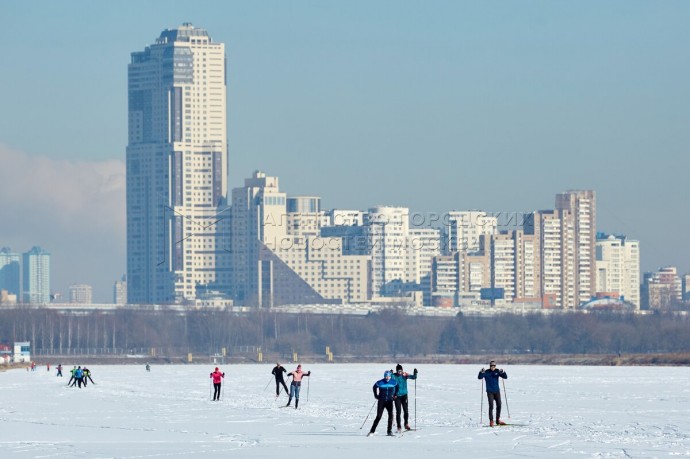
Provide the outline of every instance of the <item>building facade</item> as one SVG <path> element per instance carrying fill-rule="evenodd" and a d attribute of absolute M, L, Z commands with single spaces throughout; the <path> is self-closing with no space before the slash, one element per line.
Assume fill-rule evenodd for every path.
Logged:
<path fill-rule="evenodd" d="M 69 303 L 74 304 L 93 304 L 93 289 L 91 285 L 83 284 L 73 284 L 68 287 L 69 295 Z"/>
<path fill-rule="evenodd" d="M 128 140 L 126 164 L 127 168 L 127 257 L 128 303 L 180 303 L 195 299 L 198 291 L 222 290 L 227 288 L 230 267 L 223 240 L 223 221 L 229 214 L 227 206 L 227 185 L 228 169 L 226 123 L 226 68 L 224 44 L 213 42 L 207 31 L 186 23 L 177 28 L 163 31 L 155 43 L 138 52 L 133 52 L 128 69 Z"/>
<path fill-rule="evenodd" d="M 115 282 L 113 288 L 113 303 L 117 305 L 122 305 L 127 304 L 127 280 L 126 275 L 123 275 L 121 279 Z"/>
<path fill-rule="evenodd" d="M 7 247 L 0 248 L 0 290 L 6 290 L 9 295 L 20 295 L 21 291 L 20 277 L 21 255 L 13 252 Z"/>
<path fill-rule="evenodd" d="M 445 232 L 447 239 L 445 246 L 449 254 L 457 251 L 471 253 L 479 250 L 480 235 L 491 235 L 496 233 L 498 228 L 497 217 L 491 216 L 484 211 L 478 211 L 454 211 L 448 212 L 446 217 Z"/>
<path fill-rule="evenodd" d="M 639 241 L 630 240 L 623 235 L 610 235 L 598 232 L 596 243 L 596 296 L 604 296 L 609 293 L 615 294 L 635 306 L 638 311 L 641 307 L 640 292 L 640 260 Z"/>
<path fill-rule="evenodd" d="M 373 296 L 400 296 L 405 290 L 405 285 L 411 280 L 408 250 L 409 244 L 409 209 L 402 207 L 378 206 L 369 209 L 364 221 L 368 232 L 368 245 L 371 251 L 372 263 L 371 274 L 372 290 Z"/>
<path fill-rule="evenodd" d="M 37 304 L 46 304 L 50 302 L 50 253 L 35 245 L 31 250 L 23 254 L 22 271 L 22 300 L 24 303 Z"/>

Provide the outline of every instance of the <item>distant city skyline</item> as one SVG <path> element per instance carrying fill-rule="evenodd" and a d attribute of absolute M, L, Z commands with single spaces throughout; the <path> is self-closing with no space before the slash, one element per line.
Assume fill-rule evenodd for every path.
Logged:
<path fill-rule="evenodd" d="M 238 187 L 256 168 L 278 177 L 286 194 L 320 196 L 323 208 L 366 209 L 380 204 L 409 207 L 413 212 L 441 214 L 453 210 L 517 213 L 552 207 L 553 194 L 569 189 L 594 189 L 597 193 L 597 229 L 641 241 L 641 270 L 654 271 L 661 266 L 677 266 L 679 273 L 690 272 L 690 250 L 684 232 L 690 223 L 684 204 L 690 185 L 685 176 L 690 164 L 688 119 L 690 62 L 682 57 L 690 47 L 686 26 L 690 17 L 690 5 L 683 2 L 652 4 L 643 2 L 506 4 L 499 5 L 439 1 L 433 8 L 413 2 L 326 4 L 314 2 L 248 4 L 217 2 L 190 5 L 183 2 L 109 5 L 78 2 L 65 6 L 42 0 L 31 4 L 3 3 L 2 60 L 9 64 L 0 81 L 5 89 L 0 124 L 0 205 L 6 214 L 0 221 L 0 244 L 20 253 L 37 244 L 51 252 L 53 287 L 65 293 L 71 283 L 93 284 L 95 301 L 111 301 L 113 284 L 125 273 L 124 148 L 127 142 L 126 75 L 123 69 L 132 51 L 150 44 L 161 30 L 188 21 L 211 32 L 215 40 L 226 43 L 228 90 L 229 188 Z"/>

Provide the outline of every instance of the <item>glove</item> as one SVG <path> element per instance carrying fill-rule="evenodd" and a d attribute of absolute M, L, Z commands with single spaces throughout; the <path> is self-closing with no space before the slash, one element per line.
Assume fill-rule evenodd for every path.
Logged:
<path fill-rule="evenodd" d="M 225 377 L 225 373 L 222 373 L 222 376 Z"/>
<path fill-rule="evenodd" d="M 482 368 L 480 371 L 480 373 L 484 373 L 485 372 L 485 368 Z"/>
<path fill-rule="evenodd" d="M 311 375 L 311 371 L 310 370 L 307 374 L 309 377 Z"/>
<path fill-rule="evenodd" d="M 417 375 L 418 373 L 418 371 L 415 367 L 413 371 L 414 375 Z"/>

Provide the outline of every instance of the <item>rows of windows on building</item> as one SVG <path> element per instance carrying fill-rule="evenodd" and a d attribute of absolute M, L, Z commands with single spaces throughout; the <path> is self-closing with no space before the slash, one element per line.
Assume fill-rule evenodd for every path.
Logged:
<path fill-rule="evenodd" d="M 672 277 L 663 270 L 642 279 L 650 286 L 640 289 L 639 242 L 620 235 L 599 233 L 596 227 L 596 198 L 593 190 L 575 190 L 557 194 L 554 208 L 506 216 L 478 210 L 448 212 L 442 216 L 411 214 L 406 207 L 378 206 L 362 210 L 323 210 L 319 196 L 289 196 L 280 190 L 278 179 L 257 171 L 240 186 L 229 191 L 226 118 L 226 60 L 224 44 L 215 42 L 206 30 L 188 23 L 163 31 L 153 44 L 133 53 L 128 67 L 127 224 L 127 302 L 131 304 L 229 304 L 268 307 L 290 304 L 342 304 L 383 303 L 454 307 L 576 308 L 586 304 L 611 304 L 635 309 L 658 306 Z"/>

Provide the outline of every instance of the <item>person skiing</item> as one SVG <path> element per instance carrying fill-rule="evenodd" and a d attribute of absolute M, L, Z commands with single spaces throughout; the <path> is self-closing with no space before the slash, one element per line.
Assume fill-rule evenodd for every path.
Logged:
<path fill-rule="evenodd" d="M 486 382 L 486 391 L 488 400 L 490 427 L 494 426 L 493 410 L 494 402 L 496 403 L 496 425 L 505 425 L 505 422 L 501 421 L 500 417 L 501 411 L 501 398 L 499 382 L 499 378 L 507 379 L 507 373 L 502 369 L 497 369 L 495 361 L 491 360 L 489 364 L 490 368 L 487 372 L 483 367 L 479 373 L 478 379 L 484 379 Z"/>
<path fill-rule="evenodd" d="M 222 381 L 226 373 L 220 371 L 218 367 L 216 367 L 214 372 L 210 373 L 210 377 L 213 381 L 214 390 L 213 401 L 220 401 L 221 387 Z"/>
<path fill-rule="evenodd" d="M 401 410 L 404 414 L 404 426 L 406 430 L 411 430 L 409 423 L 408 400 L 407 380 L 410 379 L 416 380 L 418 372 L 416 368 L 413 371 L 412 375 L 403 371 L 403 368 L 401 364 L 396 364 L 396 372 L 392 375 L 398 386 L 398 394 L 394 401 L 396 416 L 397 433 L 401 433 Z"/>
<path fill-rule="evenodd" d="M 273 368 L 272 373 L 275 377 L 276 389 L 276 399 L 279 395 L 280 391 L 280 386 L 282 383 L 282 386 L 285 390 L 286 395 L 290 394 L 289 393 L 288 389 L 284 380 L 283 373 L 286 373 L 286 369 L 278 363 L 275 364 L 277 365 Z"/>
<path fill-rule="evenodd" d="M 295 399 L 295 409 L 299 408 L 298 407 L 300 390 L 302 378 L 306 376 L 310 376 L 311 372 L 303 373 L 301 365 L 299 363 L 295 371 L 288 373 L 288 377 L 292 376 L 292 380 L 290 388 L 289 399 L 285 407 L 290 406 L 292 400 L 294 396 Z"/>
<path fill-rule="evenodd" d="M 86 387 L 87 383 L 87 378 L 93 384 L 95 384 L 91 377 L 91 371 L 86 367 L 85 367 L 81 370 L 83 370 L 83 377 L 84 387 Z"/>
<path fill-rule="evenodd" d="M 150 366 L 148 362 L 147 362 L 145 367 L 147 372 L 150 372 Z"/>
<path fill-rule="evenodd" d="M 56 377 L 63 377 L 62 370 L 62 365 L 60 364 L 58 364 L 57 368 L 57 372 Z"/>
<path fill-rule="evenodd" d="M 78 388 L 82 388 L 83 378 L 83 371 L 80 365 L 78 367 L 74 372 L 74 382 L 73 382 L 71 387 L 73 387 L 78 384 Z"/>
<path fill-rule="evenodd" d="M 370 431 L 367 436 L 373 435 L 383 414 L 384 409 L 388 412 L 387 433 L 388 436 L 393 436 L 392 428 L 393 416 L 393 403 L 398 394 L 399 387 L 396 382 L 396 380 L 392 378 L 392 371 L 385 371 L 384 378 L 376 382 L 372 387 L 375 399 L 378 401 L 377 408 L 377 414 Z"/>
<path fill-rule="evenodd" d="M 70 379 L 67 384 L 67 385 L 71 387 L 74 385 L 73 382 L 74 380 L 76 383 L 75 377 L 75 373 L 77 369 L 77 368 L 75 365 L 72 370 L 70 370 L 71 375 Z"/>
<path fill-rule="evenodd" d="M 47 370 L 48 373 L 50 370 L 50 363 L 48 363 L 46 364 Z"/>

